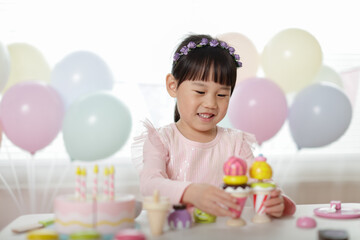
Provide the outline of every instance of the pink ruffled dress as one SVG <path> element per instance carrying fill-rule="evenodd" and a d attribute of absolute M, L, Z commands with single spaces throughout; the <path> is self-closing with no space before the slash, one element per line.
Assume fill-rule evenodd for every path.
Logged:
<path fill-rule="evenodd" d="M 223 184 L 223 164 L 230 156 L 236 156 L 245 160 L 249 167 L 252 163 L 254 158 L 251 145 L 256 142 L 254 135 L 249 134 L 238 130 L 217 127 L 217 135 L 212 141 L 205 143 L 201 143 L 189 140 L 182 135 L 174 123 L 168 125 L 157 129 L 148 121 L 144 121 L 144 125 L 147 129 L 139 136 L 134 138 L 132 146 L 132 160 L 140 176 L 140 190 L 143 196 L 152 195 L 154 190 L 158 189 L 161 195 L 169 197 L 172 204 L 176 204 L 180 202 L 185 189 L 190 183 L 207 183 L 219 187 Z"/>

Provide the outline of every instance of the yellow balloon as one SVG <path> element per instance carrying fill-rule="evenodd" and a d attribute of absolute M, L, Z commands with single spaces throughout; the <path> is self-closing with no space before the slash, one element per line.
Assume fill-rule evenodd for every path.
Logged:
<path fill-rule="evenodd" d="M 265 76 L 274 81 L 286 92 L 296 92 L 313 83 L 313 80 L 322 66 L 322 51 L 320 45 L 314 36 L 304 30 L 292 28 L 284 30 L 275 35 L 266 45 L 261 56 L 261 63 Z"/>
<path fill-rule="evenodd" d="M 240 60 L 243 64 L 241 68 L 238 68 L 237 73 L 237 83 L 247 78 L 256 76 L 258 69 L 260 65 L 260 56 L 255 46 L 250 39 L 243 35 L 239 33 L 232 32 L 230 33 L 225 33 L 217 36 L 218 39 L 224 41 L 229 45 L 235 49 L 235 53 L 240 55 Z"/>
<path fill-rule="evenodd" d="M 17 83 L 31 80 L 35 80 L 49 83 L 50 81 L 51 70 L 46 60 L 40 51 L 34 47 L 28 44 L 24 43 L 14 43 L 7 46 L 10 57 L 10 73 L 8 81 L 3 91 L 4 92 L 9 88 Z"/>

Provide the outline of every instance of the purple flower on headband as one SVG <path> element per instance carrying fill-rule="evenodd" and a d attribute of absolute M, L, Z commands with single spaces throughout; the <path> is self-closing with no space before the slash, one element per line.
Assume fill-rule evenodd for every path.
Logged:
<path fill-rule="evenodd" d="M 175 62 L 180 58 L 180 54 L 179 53 L 175 53 L 173 61 L 174 60 Z"/>
<path fill-rule="evenodd" d="M 183 55 L 187 55 L 188 54 L 188 50 L 189 50 L 187 46 L 183 46 L 180 50 L 181 53 L 183 53 Z"/>
<path fill-rule="evenodd" d="M 241 60 L 240 59 L 240 56 L 237 54 L 234 55 L 234 56 L 237 61 Z"/>
<path fill-rule="evenodd" d="M 210 41 L 210 46 L 213 47 L 215 47 L 219 44 L 217 40 L 213 39 Z"/>
<path fill-rule="evenodd" d="M 208 44 L 209 40 L 206 38 L 202 38 L 201 43 L 200 41 L 200 45 L 202 45 L 203 46 Z"/>
<path fill-rule="evenodd" d="M 192 49 L 196 48 L 196 44 L 193 42 L 189 42 L 187 46 L 189 48 L 187 49 Z"/>
<path fill-rule="evenodd" d="M 226 42 L 221 41 L 220 44 L 221 47 L 225 49 L 228 49 L 228 46 Z"/>
<path fill-rule="evenodd" d="M 238 63 L 237 61 L 238 67 L 242 67 L 242 62 L 239 61 Z"/>
<path fill-rule="evenodd" d="M 235 49 L 233 47 L 229 47 L 228 50 L 231 55 L 233 55 L 235 53 Z"/>

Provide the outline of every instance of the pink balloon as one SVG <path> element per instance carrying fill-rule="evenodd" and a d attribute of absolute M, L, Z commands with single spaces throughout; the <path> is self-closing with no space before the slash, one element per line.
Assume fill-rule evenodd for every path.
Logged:
<path fill-rule="evenodd" d="M 228 111 L 230 123 L 236 128 L 246 132 L 253 133 L 256 137 L 257 140 L 260 145 L 265 141 L 271 138 L 279 131 L 286 119 L 288 110 L 286 98 L 280 87 L 270 80 L 263 78 L 258 78 L 249 78 L 237 84 L 231 97 Z"/>
<path fill-rule="evenodd" d="M 13 85 L 4 95 L 0 104 L 0 120 L 3 132 L 14 144 L 32 154 L 50 144 L 57 135 L 61 128 L 64 115 L 64 105 L 60 96 L 51 86 L 36 82 L 26 82 Z"/>

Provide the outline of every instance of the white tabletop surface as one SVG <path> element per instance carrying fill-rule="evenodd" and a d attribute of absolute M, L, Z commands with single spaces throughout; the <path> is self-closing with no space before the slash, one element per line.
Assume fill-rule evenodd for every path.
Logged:
<path fill-rule="evenodd" d="M 244 227 L 231 227 L 226 225 L 227 218 L 222 217 L 218 217 L 216 223 L 206 224 L 194 224 L 190 229 L 180 230 L 171 230 L 165 225 L 163 235 L 156 237 L 151 237 L 146 213 L 144 210 L 136 220 L 137 225 L 140 226 L 140 230 L 147 236 L 147 239 L 169 239 L 173 240 L 196 239 L 202 239 L 206 240 L 213 239 L 236 239 L 259 240 L 269 239 L 284 240 L 314 240 L 318 239 L 318 231 L 324 229 L 338 229 L 347 231 L 351 240 L 360 239 L 360 218 L 346 219 L 339 220 L 337 219 L 330 219 L 318 217 L 314 215 L 313 210 L 319 207 L 329 207 L 329 204 L 316 204 L 312 205 L 297 205 L 297 210 L 294 216 L 278 219 L 274 219 L 269 223 L 257 224 L 250 222 L 253 215 L 253 209 L 249 207 L 245 207 L 242 217 L 247 223 Z M 29 215 L 24 215 L 17 218 L 3 229 L 0 234 L 0 240 L 21 240 L 26 239 L 26 234 L 14 234 L 11 230 L 13 227 L 21 225 L 35 223 L 40 220 L 46 220 L 53 217 L 53 214 L 33 214 Z M 296 220 L 302 216 L 312 217 L 317 221 L 317 227 L 310 229 L 304 229 L 296 227 Z M 360 203 L 342 203 L 342 208 L 355 208 L 360 209 Z"/>

